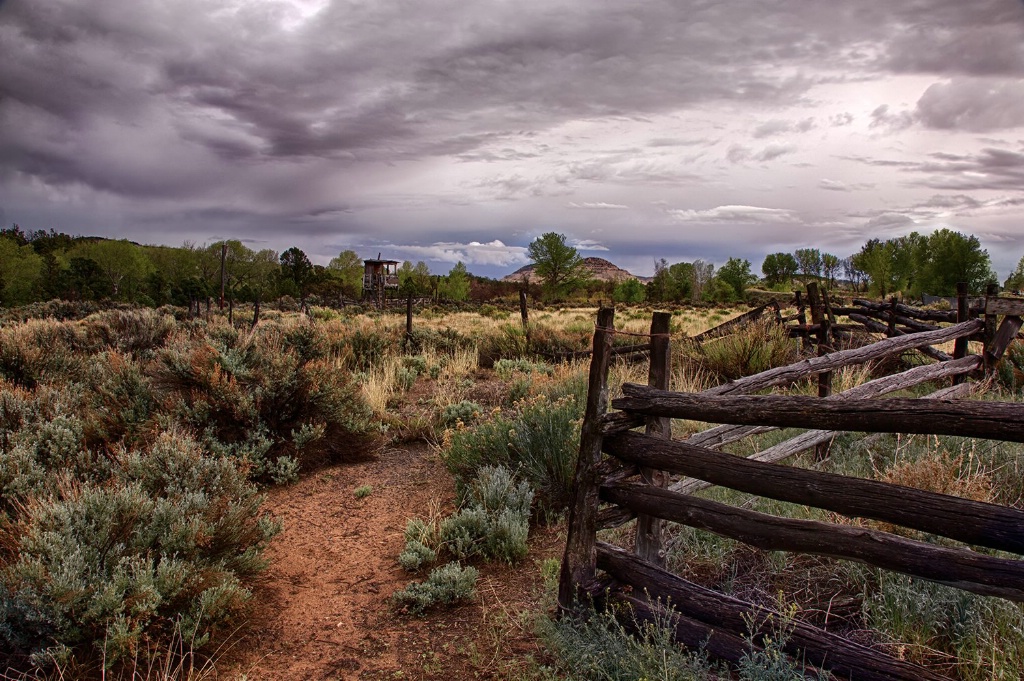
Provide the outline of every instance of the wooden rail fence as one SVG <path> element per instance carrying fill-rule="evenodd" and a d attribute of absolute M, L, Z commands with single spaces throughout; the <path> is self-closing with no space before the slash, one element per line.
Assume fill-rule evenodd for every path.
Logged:
<path fill-rule="evenodd" d="M 763 622 L 784 620 L 780 614 L 698 586 L 664 569 L 663 527 L 666 520 L 715 533 L 764 550 L 807 553 L 857 561 L 976 593 L 1024 602 L 1024 561 L 992 556 L 965 548 L 950 548 L 862 527 L 778 517 L 695 497 L 692 492 L 716 484 L 766 498 L 810 506 L 854 518 L 874 519 L 989 549 L 1024 555 L 1024 511 L 895 485 L 775 464 L 801 451 L 828 444 L 837 431 L 932 433 L 1024 442 L 1024 404 L 954 400 L 979 384 L 962 381 L 918 399 L 875 399 L 881 395 L 940 378 L 957 378 L 990 370 L 1022 327 L 1024 300 L 989 296 L 977 319 L 962 310 L 929 319 L 954 325 L 924 329 L 902 320 L 918 316 L 893 302 L 879 309 L 904 330 L 868 346 L 826 353 L 693 394 L 668 392 L 670 349 L 667 313 L 653 313 L 648 385 L 626 384 L 610 405 L 619 411 L 608 413 L 608 371 L 614 334 L 614 309 L 599 309 L 566 547 L 560 572 L 559 603 L 566 611 L 580 597 L 627 604 L 640 621 L 663 620 L 664 603 L 671 601 L 670 621 L 677 641 L 735 663 L 768 633 Z M 787 652 L 842 676 L 870 681 L 939 680 L 941 675 L 804 623 L 792 622 Z M 845 366 L 954 340 L 957 356 L 874 380 L 841 393 L 812 397 L 750 394 Z M 716 450 L 745 436 L 783 427 L 801 427 L 809 430 L 746 459 Z M 616 526 L 637 519 L 634 553 L 596 540 L 597 530 Z M 722 424 L 679 441 L 670 438 L 673 417 Z M 963 354 L 958 340 L 983 337 L 987 342 L 982 356 Z M 828 312 L 815 322 L 828 333 Z M 1004 315 L 997 332 L 996 315 Z"/>

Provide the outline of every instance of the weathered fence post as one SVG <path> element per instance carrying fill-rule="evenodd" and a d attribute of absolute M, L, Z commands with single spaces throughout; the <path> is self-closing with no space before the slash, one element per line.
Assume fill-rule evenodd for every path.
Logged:
<path fill-rule="evenodd" d="M 818 326 L 817 339 L 817 355 L 822 356 L 828 353 L 828 344 L 830 332 L 830 324 L 823 307 L 817 283 L 813 282 L 807 285 L 808 300 L 810 304 L 812 316 L 812 323 Z M 832 370 L 818 373 L 818 397 L 827 397 L 831 395 L 832 379 Z M 830 443 L 822 443 L 816 446 L 815 455 L 817 460 L 823 460 L 828 454 Z"/>
<path fill-rule="evenodd" d="M 521 319 L 523 329 L 527 344 L 529 347 L 530 337 L 527 300 L 527 293 L 525 289 L 520 289 L 519 294 L 519 300 Z"/>
<path fill-rule="evenodd" d="M 984 351 L 992 348 L 996 336 L 997 328 L 997 314 L 989 312 L 989 301 L 998 297 L 999 285 L 990 283 L 986 288 L 985 307 L 985 320 L 983 349 L 984 363 L 984 369 L 986 376 L 992 375 L 996 364 L 992 361 L 989 353 Z"/>
<path fill-rule="evenodd" d="M 602 457 L 601 419 L 608 409 L 608 369 L 614 333 L 614 308 L 603 308 L 598 311 L 589 376 L 587 399 L 581 431 L 579 456 L 574 477 L 573 498 L 570 506 L 566 545 L 560 572 L 558 599 L 560 610 L 570 609 L 576 599 L 577 589 L 590 583 L 596 576 L 596 537 L 599 485 L 596 468 Z"/>
<path fill-rule="evenodd" d="M 404 343 L 405 348 L 408 353 L 411 349 L 413 338 L 412 334 L 413 328 L 413 294 L 409 293 L 407 298 L 406 311 L 406 329 Z"/>
<path fill-rule="evenodd" d="M 896 328 L 896 321 L 898 300 L 896 296 L 892 296 L 890 299 L 890 303 L 888 315 L 887 337 L 894 337 L 897 335 Z"/>
<path fill-rule="evenodd" d="M 671 368 L 670 355 L 670 332 L 671 312 L 654 312 L 652 316 L 650 350 L 649 387 L 668 391 Z M 637 555 L 645 561 L 660 567 L 664 566 L 665 558 L 662 548 L 662 533 L 665 522 L 657 517 L 640 514 L 637 518 L 635 543 Z M 647 417 L 646 434 L 671 440 L 671 417 Z M 665 487 L 668 481 L 667 474 L 663 471 L 642 467 L 640 471 L 642 479 L 647 483 L 657 487 Z"/>
<path fill-rule="evenodd" d="M 795 303 L 797 310 L 797 321 L 800 328 L 801 345 L 805 349 L 809 343 L 809 339 L 808 334 L 805 328 L 807 322 L 805 312 L 805 307 L 802 300 L 802 292 L 799 290 L 795 290 Z"/>
<path fill-rule="evenodd" d="M 970 313 L 969 308 L 968 287 L 966 282 L 958 282 L 956 285 L 957 297 L 957 324 L 968 320 Z M 959 359 L 965 357 L 968 349 L 968 337 L 957 338 L 954 344 L 953 359 Z M 962 384 L 966 379 L 966 375 L 958 375 L 953 378 L 953 384 Z"/>

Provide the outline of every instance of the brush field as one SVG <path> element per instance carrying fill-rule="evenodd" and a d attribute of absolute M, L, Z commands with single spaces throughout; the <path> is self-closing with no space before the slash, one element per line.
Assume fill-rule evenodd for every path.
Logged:
<path fill-rule="evenodd" d="M 240 679 L 555 678 L 801 678 L 799 665 L 764 649 L 736 669 L 724 669 L 697 652 L 671 648 L 658 630 L 633 638 L 600 614 L 584 625 L 550 618 L 586 385 L 587 359 L 553 360 L 590 347 L 596 308 L 531 309 L 528 335 L 515 312 L 492 305 L 463 311 L 417 309 L 412 334 L 406 337 L 404 315 L 314 307 L 309 315 L 267 310 L 255 329 L 217 314 L 194 320 L 177 308 L 76 311 L 72 305 L 44 304 L 29 312 L 9 311 L 0 326 L 0 651 L 5 678 Z M 963 679 L 1020 678 L 1024 673 L 1024 615 L 1019 606 L 839 561 L 760 552 L 707 533 L 671 526 L 668 543 L 670 568 L 695 581 L 774 608 Z M 793 463 L 1017 506 L 1024 496 L 1024 451 L 1017 445 L 958 439 L 850 434 L 837 439 L 824 463 L 802 458 Z M 796 360 L 802 350 L 775 326 L 760 324 L 699 346 L 681 342 L 746 310 L 737 308 L 685 308 L 673 311 L 673 390 L 693 391 Z M 774 514 L 825 519 L 809 510 L 712 488 L 700 494 Z M 626 307 L 617 313 L 618 344 L 643 342 L 652 310 Z M 1010 364 L 981 396 L 1019 400 L 1018 365 Z M 646 382 L 646 364 L 618 361 L 612 370 L 612 393 L 625 381 Z M 783 431 L 741 441 L 729 449 L 743 456 L 792 435 Z M 869 380 L 875 367 L 837 375 L 837 390 Z M 673 435 L 683 437 L 707 425 L 676 420 Z M 629 526 L 610 533 L 609 540 L 629 544 Z"/>

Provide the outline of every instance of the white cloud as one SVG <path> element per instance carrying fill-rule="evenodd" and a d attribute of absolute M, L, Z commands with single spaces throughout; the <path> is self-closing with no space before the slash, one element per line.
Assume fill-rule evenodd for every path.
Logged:
<path fill-rule="evenodd" d="M 464 243 L 440 242 L 425 246 L 413 245 L 401 245 L 389 246 L 388 250 L 409 260 L 427 260 L 448 263 L 462 262 L 467 265 L 477 265 L 505 267 L 524 264 L 529 261 L 526 247 L 508 246 L 498 239 L 487 243 L 474 242 Z"/>
<path fill-rule="evenodd" d="M 682 222 L 720 222 L 743 223 L 786 223 L 799 222 L 795 212 L 791 210 L 739 205 L 726 205 L 706 210 L 696 210 L 674 209 L 667 211 L 675 220 Z"/>
<path fill-rule="evenodd" d="M 592 240 L 573 240 L 572 245 L 579 250 L 588 251 L 608 251 L 609 249 L 600 243 Z"/>
<path fill-rule="evenodd" d="M 581 203 L 572 202 L 568 203 L 568 208 L 579 209 L 608 209 L 617 210 L 628 209 L 628 205 L 599 202 L 583 202 Z"/>

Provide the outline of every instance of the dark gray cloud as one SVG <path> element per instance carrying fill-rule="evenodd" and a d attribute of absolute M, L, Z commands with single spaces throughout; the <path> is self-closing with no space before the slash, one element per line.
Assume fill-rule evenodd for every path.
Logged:
<path fill-rule="evenodd" d="M 1024 80 L 959 78 L 946 82 L 936 83 L 928 88 L 917 103 L 917 116 L 924 125 L 939 129 L 951 129 L 984 132 L 1024 126 Z"/>
<path fill-rule="evenodd" d="M 622 250 L 642 225 L 659 243 L 698 236 L 710 255 L 737 243 L 722 216 L 736 208 L 761 229 L 750 243 L 769 246 L 797 241 L 785 228 L 847 243 L 849 230 L 875 228 L 870 217 L 832 226 L 850 214 L 846 196 L 870 201 L 868 190 L 897 188 L 906 195 L 879 198 L 875 217 L 900 204 L 916 220 L 943 212 L 978 218 L 1011 208 L 1021 189 L 1024 122 L 1024 4 L 1007 0 L 862 0 L 853 4 L 768 0 L 757 4 L 715 0 L 613 2 L 609 0 L 433 1 L 426 4 L 392 0 L 11 0 L 0 4 L 0 195 L 7 218 L 37 226 L 172 242 L 215 234 L 244 235 L 280 248 L 297 243 L 316 253 L 377 238 L 394 246 L 438 254 L 460 253 L 493 265 L 544 228 L 570 232 L 576 241 Z M 937 190 L 948 196 L 997 192 L 950 206 L 924 205 Z M 1005 139 L 980 142 L 972 134 L 993 131 Z M 654 208 L 660 200 L 678 215 Z"/>

